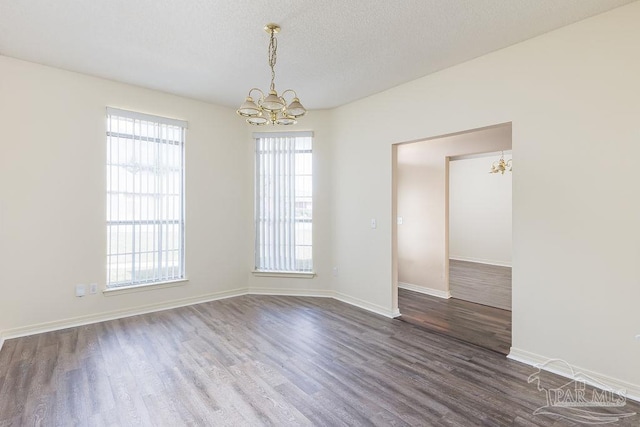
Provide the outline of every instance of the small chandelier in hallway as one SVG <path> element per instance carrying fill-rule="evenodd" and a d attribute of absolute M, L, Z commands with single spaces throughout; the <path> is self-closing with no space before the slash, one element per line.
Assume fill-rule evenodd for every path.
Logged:
<path fill-rule="evenodd" d="M 506 161 L 504 159 L 504 152 L 501 152 L 501 155 L 499 160 L 492 163 L 490 172 L 488 173 L 499 173 L 504 174 L 505 170 L 506 171 L 512 172 L 512 159 L 510 159 Z"/>
<path fill-rule="evenodd" d="M 271 81 L 269 93 L 265 98 L 264 92 L 257 88 L 252 88 L 244 102 L 237 111 L 239 115 L 247 118 L 246 120 L 249 124 L 256 125 L 276 124 L 281 125 L 292 125 L 297 123 L 297 118 L 301 117 L 306 114 L 306 110 L 300 102 L 295 91 L 290 89 L 286 90 L 279 96 L 275 88 L 275 72 L 274 68 L 276 63 L 277 45 L 277 40 L 275 36 L 280 30 L 280 26 L 276 24 L 267 24 L 263 29 L 270 34 L 270 42 L 268 48 L 268 63 L 271 70 Z M 284 96 L 288 93 L 292 93 L 293 97 L 288 106 Z M 251 95 L 254 91 L 259 93 L 259 98 L 255 102 Z"/>

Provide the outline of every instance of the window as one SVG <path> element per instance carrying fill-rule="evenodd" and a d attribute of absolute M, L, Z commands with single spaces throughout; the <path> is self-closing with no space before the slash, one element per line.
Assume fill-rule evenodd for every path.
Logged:
<path fill-rule="evenodd" d="M 313 272 L 312 254 L 312 132 L 292 132 L 290 133 L 260 133 L 254 134 L 256 141 L 256 190 L 255 194 L 256 270 L 266 272 Z"/>
<path fill-rule="evenodd" d="M 107 288 L 151 284 L 184 279 L 184 269 L 184 145 L 187 122 L 116 109 L 108 108 L 107 115 Z"/>

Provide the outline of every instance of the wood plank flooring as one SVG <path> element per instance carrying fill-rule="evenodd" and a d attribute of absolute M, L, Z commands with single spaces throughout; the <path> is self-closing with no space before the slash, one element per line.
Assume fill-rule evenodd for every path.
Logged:
<path fill-rule="evenodd" d="M 404 289 L 399 289 L 399 307 L 402 320 L 434 332 L 440 333 L 507 355 L 511 346 L 511 311 L 499 309 L 454 298 L 446 299 L 431 296 Z"/>
<path fill-rule="evenodd" d="M 405 322 L 384 318 L 334 300 L 322 298 L 244 296 L 6 341 L 0 353 L 0 426 L 51 425 L 258 426 L 314 425 L 327 426 L 353 425 L 544 426 L 575 425 L 549 416 L 532 414 L 546 402 L 545 396 L 526 380 L 534 368 L 508 360 L 502 355 L 418 328 Z M 630 403 L 624 408 L 610 409 L 640 412 L 640 406 Z M 639 425 L 637 415 L 616 425 Z M 551 383 L 559 386 L 567 381 L 551 375 Z"/>
<path fill-rule="evenodd" d="M 512 288 L 512 268 L 471 262 L 450 259 L 449 274 L 449 284 L 452 297 L 459 299 L 502 309 L 507 310 L 511 310 Z"/>

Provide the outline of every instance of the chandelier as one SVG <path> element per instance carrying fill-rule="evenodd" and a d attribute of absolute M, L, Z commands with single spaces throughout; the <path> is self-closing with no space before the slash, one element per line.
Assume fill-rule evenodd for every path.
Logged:
<path fill-rule="evenodd" d="M 510 159 L 506 161 L 504 159 L 504 152 L 501 152 L 501 155 L 499 160 L 492 163 L 490 172 L 488 173 L 499 173 L 504 174 L 504 172 L 508 170 L 510 172 L 512 172 L 512 159 Z"/>
<path fill-rule="evenodd" d="M 295 91 L 290 89 L 286 90 L 279 96 L 275 88 L 275 67 L 277 56 L 277 40 L 275 36 L 280 30 L 280 26 L 276 24 L 267 24 L 263 29 L 270 34 L 270 42 L 268 48 L 268 63 L 271 70 L 271 80 L 270 89 L 268 94 L 265 98 L 264 92 L 257 88 L 251 88 L 244 102 L 236 112 L 241 116 L 246 117 L 246 120 L 249 124 L 256 125 L 276 124 L 281 125 L 293 125 L 297 123 L 297 118 L 301 117 L 306 114 L 306 110 L 300 102 Z M 292 93 L 293 97 L 288 106 L 285 97 L 286 93 Z M 251 94 L 255 92 L 259 93 L 259 98 L 255 101 Z"/>

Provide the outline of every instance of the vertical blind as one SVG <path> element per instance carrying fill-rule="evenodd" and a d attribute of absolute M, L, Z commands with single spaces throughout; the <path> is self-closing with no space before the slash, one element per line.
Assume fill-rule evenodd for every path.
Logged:
<path fill-rule="evenodd" d="M 312 158 L 312 132 L 292 132 L 290 133 L 257 133 L 253 135 L 256 141 L 256 164 L 255 237 L 256 271 L 309 272 L 313 271 L 312 248 L 312 210 L 313 205 Z"/>
<path fill-rule="evenodd" d="M 107 288 L 156 283 L 184 278 L 184 145 L 187 122 L 112 108 L 107 108 Z"/>

